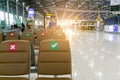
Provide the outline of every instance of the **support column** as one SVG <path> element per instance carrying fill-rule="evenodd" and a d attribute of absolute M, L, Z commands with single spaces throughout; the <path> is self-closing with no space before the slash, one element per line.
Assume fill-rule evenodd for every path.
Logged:
<path fill-rule="evenodd" d="M 25 11 L 24 6 L 25 8 L 25 3 L 23 1 L 22 6 L 22 11 L 23 9 L 22 13 L 23 12 L 22 17 L 22 21 L 23 23 L 25 19 Z M 25 26 L 25 31 L 27 28 L 27 26 Z M 24 24 L 25 24 L 26 23 L 24 23 Z"/>
<path fill-rule="evenodd" d="M 22 8 L 23 10 L 23 19 L 25 16 L 24 12 L 25 13 L 24 7 L 25 3 L 23 1 L 22 5 L 23 4 Z"/>
<path fill-rule="evenodd" d="M 4 27 L 5 29 L 7 25 L 6 24 L 7 20 L 6 22 L 6 18 L 5 11 L 6 13 L 5 8 L 6 7 L 4 3 L 3 7 L 4 6 L 3 10 L 4 8 L 4 15 L 5 27 Z"/>
<path fill-rule="evenodd" d="M 16 0 L 16 17 L 18 17 L 18 1 L 20 0 Z"/>
<path fill-rule="evenodd" d="M 44 15 L 44 29 L 46 29 L 46 15 Z"/>
<path fill-rule="evenodd" d="M 8 21 L 8 26 L 10 26 L 9 15 L 9 0 L 7 0 L 7 9 Z"/>

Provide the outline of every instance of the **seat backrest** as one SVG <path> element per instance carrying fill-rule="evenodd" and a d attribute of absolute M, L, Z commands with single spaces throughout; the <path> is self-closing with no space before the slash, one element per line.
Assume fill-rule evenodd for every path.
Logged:
<path fill-rule="evenodd" d="M 64 39 L 65 41 L 66 38 L 65 33 L 60 31 L 55 31 L 54 33 L 53 31 L 52 38 L 53 39 Z"/>
<path fill-rule="evenodd" d="M 6 76 L 7 74 L 7 76 L 22 75 L 29 74 L 30 70 L 29 71 L 30 61 L 30 49 L 29 51 L 30 47 L 30 43 L 28 41 L 18 40 L 6 40 L 8 41 L 3 41 L 0 45 L 0 75 Z"/>
<path fill-rule="evenodd" d="M 39 49 L 40 53 L 38 55 L 38 74 L 47 75 L 58 75 L 71 74 L 71 56 L 69 42 L 66 40 L 52 40 L 48 39 L 50 40 L 44 40 L 40 42 L 40 47 Z"/>
<path fill-rule="evenodd" d="M 3 38 L 3 34 L 1 32 L 0 34 L 0 44 L 2 42 Z"/>
<path fill-rule="evenodd" d="M 21 40 L 22 39 L 23 40 L 27 40 L 31 42 L 32 43 L 34 43 L 34 33 L 32 32 L 23 32 Z"/>
<path fill-rule="evenodd" d="M 8 32 L 6 35 L 5 40 L 18 40 L 19 38 L 19 34 L 16 32 Z"/>
<path fill-rule="evenodd" d="M 51 39 L 52 33 L 51 31 L 47 30 L 40 32 L 37 34 L 37 44 L 39 45 L 41 41 L 47 39 Z"/>

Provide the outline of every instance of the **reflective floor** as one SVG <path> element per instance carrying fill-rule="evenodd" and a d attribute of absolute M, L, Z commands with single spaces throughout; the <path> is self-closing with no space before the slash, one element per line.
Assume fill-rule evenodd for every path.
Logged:
<path fill-rule="evenodd" d="M 72 66 L 73 80 L 120 80 L 120 34 L 107 33 L 103 32 L 93 31 L 78 31 L 66 30 L 67 39 L 71 40 L 70 41 L 71 50 L 72 62 Z M 36 74 L 31 74 L 31 80 L 33 80 L 34 77 L 36 77 Z"/>
<path fill-rule="evenodd" d="M 72 55 L 73 71 L 73 80 L 120 80 L 120 34 L 115 34 L 102 32 L 90 31 L 79 31 L 79 32 L 75 34 L 71 37 L 71 42 L 70 40 L 71 46 Z"/>

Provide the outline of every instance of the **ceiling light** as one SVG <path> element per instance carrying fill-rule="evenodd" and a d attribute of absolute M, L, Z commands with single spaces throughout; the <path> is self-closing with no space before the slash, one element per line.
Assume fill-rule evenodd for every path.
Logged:
<path fill-rule="evenodd" d="M 40 4 L 40 2 L 36 2 L 36 4 Z"/>

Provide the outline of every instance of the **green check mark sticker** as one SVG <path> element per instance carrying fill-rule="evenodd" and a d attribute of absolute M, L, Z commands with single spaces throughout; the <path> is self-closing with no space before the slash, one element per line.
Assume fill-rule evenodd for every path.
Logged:
<path fill-rule="evenodd" d="M 50 50 L 58 50 L 59 49 L 59 45 L 58 42 L 54 41 L 51 41 L 50 44 Z"/>
<path fill-rule="evenodd" d="M 25 36 L 28 37 L 31 35 L 28 33 L 26 33 Z"/>

